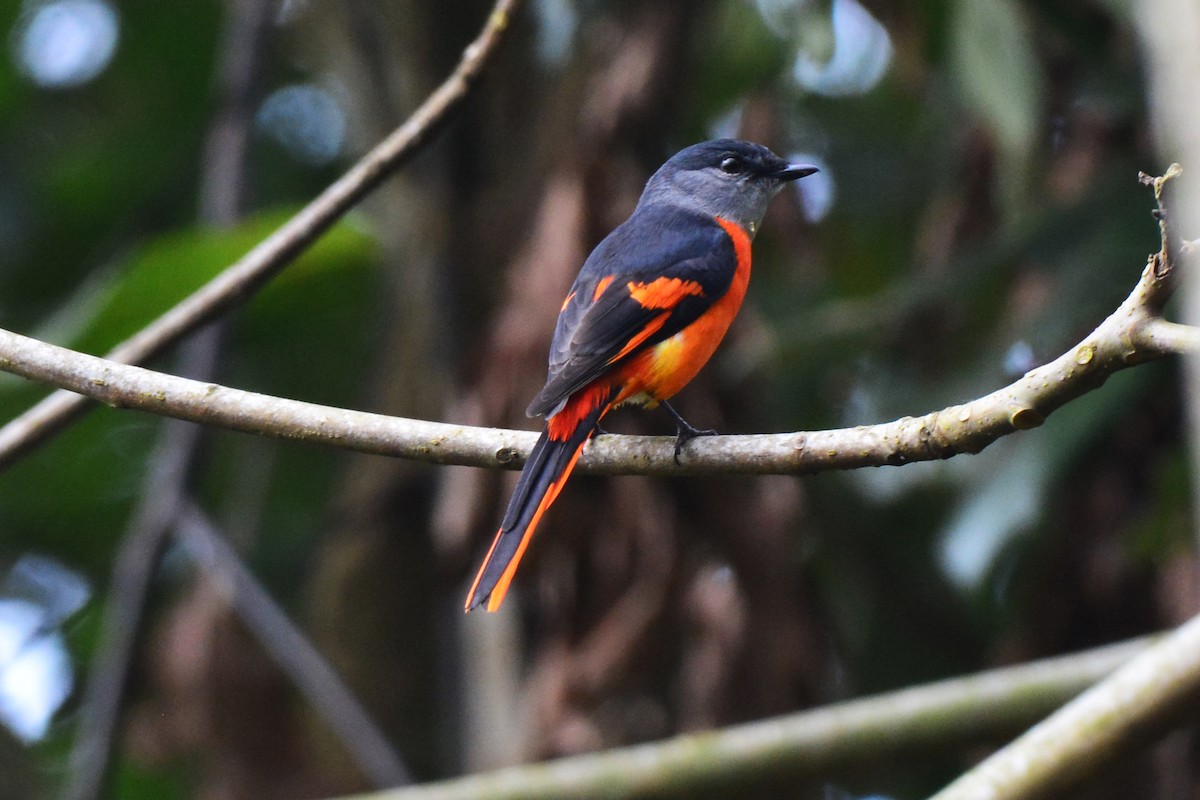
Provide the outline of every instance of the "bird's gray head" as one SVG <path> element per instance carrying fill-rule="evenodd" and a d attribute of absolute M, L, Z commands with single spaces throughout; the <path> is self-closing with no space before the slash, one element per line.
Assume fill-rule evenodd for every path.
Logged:
<path fill-rule="evenodd" d="M 717 139 L 689 146 L 671 157 L 649 180 L 639 202 L 639 208 L 651 204 L 669 205 L 736 222 L 754 236 L 770 201 L 787 182 L 815 173 L 817 167 L 801 164 L 790 164 L 762 145 L 735 139 Z"/>

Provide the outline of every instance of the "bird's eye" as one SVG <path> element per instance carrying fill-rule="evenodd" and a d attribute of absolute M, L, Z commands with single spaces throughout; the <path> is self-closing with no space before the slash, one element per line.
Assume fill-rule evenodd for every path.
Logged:
<path fill-rule="evenodd" d="M 725 173 L 731 175 L 737 175 L 745 171 L 745 166 L 741 159 L 731 156 L 723 159 L 718 167 Z"/>

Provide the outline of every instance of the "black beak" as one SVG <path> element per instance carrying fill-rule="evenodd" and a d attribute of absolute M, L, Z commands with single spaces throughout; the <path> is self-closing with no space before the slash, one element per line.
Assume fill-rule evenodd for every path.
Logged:
<path fill-rule="evenodd" d="M 811 175 L 820 170 L 815 166 L 804 164 L 789 164 L 784 167 L 772 173 L 771 177 L 785 181 L 791 181 Z"/>

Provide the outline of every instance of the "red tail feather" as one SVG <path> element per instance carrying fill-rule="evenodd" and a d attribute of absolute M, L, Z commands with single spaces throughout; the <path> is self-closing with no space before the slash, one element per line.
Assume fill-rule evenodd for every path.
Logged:
<path fill-rule="evenodd" d="M 468 593 L 464 610 L 469 611 L 486 603 L 488 611 L 496 611 L 501 605 L 531 538 L 543 514 L 555 500 L 576 464 L 583 446 L 611 405 L 615 391 L 607 387 L 591 386 L 575 394 L 561 411 L 549 419 L 522 472 L 500 528 Z"/>

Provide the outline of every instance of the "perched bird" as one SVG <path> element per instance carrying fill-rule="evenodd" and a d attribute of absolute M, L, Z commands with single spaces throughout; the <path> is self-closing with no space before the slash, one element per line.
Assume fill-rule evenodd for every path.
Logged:
<path fill-rule="evenodd" d="M 484 604 L 490 612 L 499 609 L 540 518 L 560 493 L 584 446 L 610 408 L 626 403 L 663 407 L 677 422 L 676 460 L 688 439 L 716 432 L 694 429 L 665 402 L 683 388 L 712 356 L 742 304 L 751 271 L 751 242 L 773 197 L 788 182 L 817 172 L 814 166 L 790 164 L 761 145 L 733 139 L 720 139 L 692 145 L 673 156 L 650 178 L 632 215 L 602 240 L 587 259 L 561 307 L 552 341 L 547 382 L 526 410 L 530 416 L 546 415 L 546 426 L 525 464 L 501 525 L 465 600 L 466 612 Z"/>

